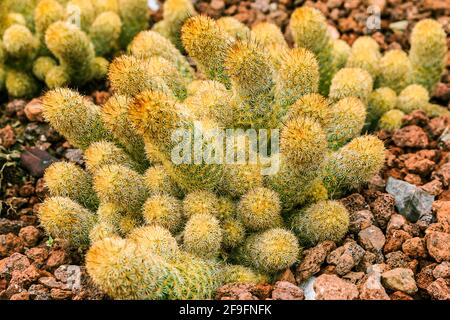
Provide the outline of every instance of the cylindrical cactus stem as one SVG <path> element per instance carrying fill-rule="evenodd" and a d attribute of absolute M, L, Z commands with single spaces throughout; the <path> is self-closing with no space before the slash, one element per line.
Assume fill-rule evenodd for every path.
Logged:
<path fill-rule="evenodd" d="M 66 162 L 56 162 L 46 169 L 44 178 L 51 196 L 67 197 L 77 202 L 87 208 L 95 210 L 98 205 L 98 200 L 92 188 L 92 177 L 86 172 L 75 164 Z"/>
<path fill-rule="evenodd" d="M 146 170 L 144 176 L 144 180 L 147 190 L 150 195 L 165 194 L 175 196 L 181 196 L 181 191 L 172 178 L 168 174 L 164 168 L 164 166 L 160 164 L 156 164 Z"/>
<path fill-rule="evenodd" d="M 51 89 L 66 87 L 70 84 L 71 80 L 70 75 L 64 66 L 56 65 L 49 70 L 45 76 L 45 82 L 48 88 Z"/>
<path fill-rule="evenodd" d="M 354 42 L 352 46 L 350 55 L 348 58 L 346 65 L 347 68 L 359 68 L 367 71 L 371 75 L 372 79 L 376 79 L 379 73 L 379 69 L 381 55 L 379 50 L 379 46 L 376 41 L 372 38 L 368 36 L 364 36 L 359 38 Z"/>
<path fill-rule="evenodd" d="M 270 228 L 282 226 L 281 207 L 278 194 L 270 189 L 259 187 L 251 190 L 242 197 L 238 205 L 237 211 L 239 216 L 247 229 L 255 231 L 261 231 Z"/>
<path fill-rule="evenodd" d="M 171 234 L 169 230 L 161 226 L 157 225 L 153 225 L 149 226 L 145 226 L 138 228 L 134 230 L 128 235 L 128 239 L 134 241 L 137 246 L 144 252 L 151 254 L 155 254 L 165 258 L 176 258 L 180 251 L 177 243 L 175 239 Z"/>
<path fill-rule="evenodd" d="M 363 102 L 359 99 L 355 97 L 347 97 L 340 100 L 332 106 L 329 125 L 326 129 L 327 138 L 329 147 L 333 149 L 337 149 L 352 139 L 360 135 L 365 123 L 366 115 L 366 108 Z"/>
<path fill-rule="evenodd" d="M 275 90 L 275 100 L 284 108 L 291 105 L 304 95 L 317 92 L 319 83 L 319 66 L 315 57 L 310 51 L 302 48 L 296 48 L 289 51 L 279 69 L 277 74 Z"/>
<path fill-rule="evenodd" d="M 378 123 L 378 129 L 384 130 L 391 131 L 398 129 L 400 129 L 402 125 L 402 120 L 405 115 L 403 112 L 397 109 L 393 109 L 388 111 L 384 114 L 382 116 L 379 120 Z"/>
<path fill-rule="evenodd" d="M 262 169 L 260 165 L 256 164 L 229 164 L 224 166 L 224 174 L 221 189 L 224 193 L 228 193 L 232 198 L 238 198 L 246 193 L 253 188 L 262 187 L 263 183 L 263 177 L 261 173 Z"/>
<path fill-rule="evenodd" d="M 119 41 L 122 48 L 126 48 L 136 34 L 143 30 L 146 30 L 148 26 L 148 6 L 146 0 L 118 0 L 119 12 L 120 17 L 122 22 L 122 29 Z"/>
<path fill-rule="evenodd" d="M 251 35 L 255 40 L 263 45 L 268 47 L 274 45 L 278 45 L 288 47 L 288 45 L 280 28 L 276 25 L 272 23 L 264 22 L 260 22 L 252 27 Z"/>
<path fill-rule="evenodd" d="M 226 265 L 223 269 L 224 275 L 223 273 L 224 284 L 233 283 L 244 283 L 261 284 L 269 282 L 269 277 L 264 274 L 256 272 L 250 268 L 240 265 Z"/>
<path fill-rule="evenodd" d="M 196 214 L 208 214 L 214 216 L 218 216 L 219 198 L 212 192 L 203 190 L 199 190 L 188 193 L 183 200 L 183 213 L 187 219 Z"/>
<path fill-rule="evenodd" d="M 156 224 L 168 229 L 168 230 L 174 234 L 180 231 L 180 229 L 184 221 L 183 216 L 181 201 L 174 197 L 166 194 L 154 194 L 147 199 L 144 205 L 143 210 L 143 214 L 145 223 L 151 225 Z"/>
<path fill-rule="evenodd" d="M 142 31 L 135 37 L 128 47 L 129 54 L 138 58 L 144 59 L 148 59 L 155 56 L 159 56 L 169 61 L 175 66 L 182 76 L 188 80 L 192 80 L 194 72 L 186 59 L 175 47 L 169 40 L 160 34 L 154 31 Z"/>
<path fill-rule="evenodd" d="M 320 201 L 294 214 L 292 218 L 292 227 L 294 231 L 298 236 L 302 245 L 309 246 L 313 246 L 320 242 L 328 240 L 337 242 L 341 241 L 348 231 L 349 223 L 349 213 L 343 205 L 336 201 Z"/>
<path fill-rule="evenodd" d="M 384 163 L 385 153 L 383 142 L 374 136 L 369 135 L 356 138 L 330 156 L 325 166 L 324 183 L 327 188 L 331 198 L 336 198 L 350 191 L 360 187 L 364 183 L 370 180 L 382 167 Z"/>
<path fill-rule="evenodd" d="M 79 204 L 68 198 L 64 197 L 51 197 L 46 199 L 39 209 L 39 219 L 44 228 L 52 237 L 67 240 L 71 246 L 76 247 L 85 246 L 89 246 L 89 233 L 96 223 L 97 219 L 95 214 L 84 208 Z"/>
<path fill-rule="evenodd" d="M 381 116 L 390 110 L 395 108 L 397 104 L 397 96 L 394 90 L 390 88 L 386 87 L 381 87 L 372 92 L 369 97 L 369 101 L 367 107 L 367 112 L 366 127 L 371 128 L 375 128 L 377 123 Z"/>
<path fill-rule="evenodd" d="M 147 197 L 147 192 L 144 184 L 143 177 L 131 169 L 122 165 L 108 165 L 100 168 L 94 176 L 94 188 L 101 202 L 111 203 L 119 207 L 127 210 L 131 212 L 140 212 Z"/>
<path fill-rule="evenodd" d="M 24 72 L 19 70 L 12 69 L 8 69 L 4 76 L 5 80 L 5 86 L 9 96 L 12 98 L 30 98 L 34 96 L 37 92 L 39 88 L 38 81 L 32 76 L 30 76 L 28 72 Z"/>
<path fill-rule="evenodd" d="M 359 98 L 362 102 L 367 103 L 369 95 L 372 91 L 373 87 L 373 82 L 372 78 L 368 72 L 362 69 L 358 68 L 343 68 L 336 73 L 332 80 L 330 89 L 329 98 L 334 101 L 340 100 L 346 97 L 355 97 Z"/>
<path fill-rule="evenodd" d="M 380 72 L 376 81 L 376 85 L 379 87 L 388 87 L 394 90 L 398 94 L 406 87 L 411 83 L 412 79 L 412 69 L 411 62 L 408 56 L 404 51 L 400 50 L 391 50 L 386 52 L 379 62 L 380 66 Z"/>
<path fill-rule="evenodd" d="M 328 128 L 331 124 L 331 109 L 330 102 L 325 98 L 321 95 L 317 93 L 311 93 L 303 96 L 292 105 L 290 106 L 287 114 L 285 119 L 293 119 L 299 117 L 307 117 L 316 121 L 321 125 L 323 129 Z"/>
<path fill-rule="evenodd" d="M 244 24 L 238 20 L 232 17 L 226 16 L 222 17 L 216 21 L 217 25 L 225 32 L 236 40 L 248 40 L 250 36 L 250 29 Z"/>
<path fill-rule="evenodd" d="M 431 94 L 439 81 L 441 75 L 445 69 L 447 54 L 447 45 L 446 34 L 440 23 L 431 19 L 426 19 L 417 23 L 413 29 L 411 35 L 411 47 L 409 55 L 411 62 L 413 74 L 413 83 L 417 83 L 424 86 Z"/>
<path fill-rule="evenodd" d="M 55 0 L 42 0 L 38 2 L 34 11 L 34 22 L 36 31 L 38 36 L 43 40 L 44 40 L 45 33 L 48 27 L 55 22 L 62 20 L 65 16 L 65 9 L 59 1 Z"/>
<path fill-rule="evenodd" d="M 108 12 L 104 12 L 97 16 L 93 23 L 90 27 L 89 32 L 89 36 L 95 48 L 95 51 L 97 55 L 101 56 L 109 54 L 118 49 L 118 41 L 121 34 L 122 24 L 121 20 L 118 14 L 109 10 Z"/>
<path fill-rule="evenodd" d="M 79 93 L 69 89 L 61 89 L 50 90 L 44 97 L 43 102 L 44 107 L 43 114 L 46 120 L 73 145 L 84 150 L 92 143 L 98 141 L 110 138 L 110 135 L 104 127 L 100 115 L 100 108 L 91 102 L 82 97 Z"/>
<path fill-rule="evenodd" d="M 210 18 L 205 16 L 195 16 L 186 21 L 181 30 L 181 37 L 184 47 L 188 53 L 196 62 L 199 68 L 208 78 L 218 81 L 227 85 L 229 84 L 229 80 L 225 72 L 225 68 L 224 64 L 227 50 L 232 39 L 227 33 L 220 29 L 216 22 Z"/>
<path fill-rule="evenodd" d="M 33 60 L 37 53 L 39 46 L 39 41 L 27 27 L 19 24 L 15 24 L 6 29 L 3 35 L 3 46 L 5 50 L 9 57 L 15 60 L 20 61 L 23 67 L 23 60 L 28 61 Z"/>
<path fill-rule="evenodd" d="M 138 170 L 139 166 L 135 163 L 132 160 L 125 152 L 125 151 L 118 147 L 114 143 L 107 141 L 98 141 L 90 145 L 85 151 L 85 161 L 87 170 L 92 174 L 93 174 L 102 167 L 106 165 L 123 165 L 132 169 Z"/>
<path fill-rule="evenodd" d="M 33 73 L 35 77 L 42 81 L 45 81 L 46 77 L 46 76 L 51 69 L 57 65 L 57 63 L 52 57 L 46 56 L 41 56 L 34 61 L 33 66 Z"/>
<path fill-rule="evenodd" d="M 339 70 L 345 66 L 350 55 L 351 51 L 351 47 L 344 41 L 340 39 L 337 39 L 333 41 L 332 57 L 333 55 L 333 63 L 335 70 Z"/>
<path fill-rule="evenodd" d="M 335 67 L 333 63 L 333 56 L 332 52 L 333 48 L 333 43 L 329 33 L 325 17 L 320 11 L 314 8 L 306 7 L 302 7 L 295 10 L 292 15 L 289 26 L 293 36 L 296 46 L 309 50 L 315 54 L 319 63 L 320 69 L 320 81 L 319 90 L 321 94 L 328 95 L 331 80 L 335 72 Z"/>
<path fill-rule="evenodd" d="M 218 256 L 221 245 L 223 233 L 217 218 L 209 214 L 194 214 L 188 221 L 186 224 L 183 235 L 183 246 L 186 251 L 197 256 L 205 258 L 213 258 Z"/>
<path fill-rule="evenodd" d="M 240 219 L 236 218 L 226 218 L 221 222 L 221 226 L 223 233 L 222 245 L 226 250 L 231 249 L 237 247 L 243 243 L 245 238 L 246 232 L 244 225 Z"/>
<path fill-rule="evenodd" d="M 415 110 L 423 110 L 429 102 L 430 97 L 428 92 L 426 88 L 421 85 L 416 84 L 412 84 L 403 89 L 400 93 L 397 99 L 397 108 L 407 114 L 408 114 Z"/>
<path fill-rule="evenodd" d="M 171 90 L 175 97 L 182 101 L 186 96 L 186 81 L 171 62 L 162 57 L 155 56 L 148 59 L 149 66 L 147 72 L 150 77 L 160 77 L 167 85 Z"/>

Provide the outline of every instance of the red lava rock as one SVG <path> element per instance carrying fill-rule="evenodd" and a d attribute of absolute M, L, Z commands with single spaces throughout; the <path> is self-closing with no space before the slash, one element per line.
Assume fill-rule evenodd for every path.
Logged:
<path fill-rule="evenodd" d="M 383 249 L 383 251 L 385 254 L 396 251 L 401 250 L 402 246 L 403 243 L 407 240 L 411 238 L 411 235 L 403 230 L 394 230 L 391 234 L 387 236 L 387 239 Z"/>
<path fill-rule="evenodd" d="M 425 238 L 428 252 L 437 262 L 450 261 L 450 234 L 442 232 L 432 232 L 427 234 Z"/>
<path fill-rule="evenodd" d="M 378 227 L 374 226 L 371 226 L 359 232 L 358 236 L 358 240 L 364 249 L 371 251 L 380 251 L 383 247 L 386 241 L 385 237 L 383 233 Z"/>
<path fill-rule="evenodd" d="M 69 262 L 69 258 L 67 254 L 64 250 L 58 249 L 51 251 L 48 259 L 46 264 L 48 268 L 54 268 L 64 264 L 68 264 Z"/>
<path fill-rule="evenodd" d="M 39 279 L 39 283 L 49 288 L 55 288 L 62 289 L 64 288 L 64 284 L 63 283 L 58 281 L 53 277 L 42 277 L 40 278 Z"/>
<path fill-rule="evenodd" d="M 446 187 L 450 185 L 450 162 L 448 163 L 446 163 L 439 168 L 440 169 L 435 172 L 434 171 L 433 177 L 439 177 L 443 184 Z"/>
<path fill-rule="evenodd" d="M 272 286 L 269 284 L 257 284 L 252 287 L 251 286 L 250 292 L 258 298 L 262 300 L 264 300 L 268 298 L 269 297 L 272 290 Z"/>
<path fill-rule="evenodd" d="M 418 126 L 414 125 L 410 125 L 395 131 L 393 135 L 392 139 L 395 144 L 400 147 L 423 148 L 427 147 L 429 143 L 428 137 L 424 130 Z"/>
<path fill-rule="evenodd" d="M 35 281 L 39 279 L 40 275 L 37 268 L 33 265 L 29 265 L 26 269 L 22 271 L 18 270 L 14 270 L 11 274 L 10 286 L 15 286 L 23 288 L 28 286 Z"/>
<path fill-rule="evenodd" d="M 24 248 L 24 246 L 20 238 L 12 233 L 10 233 L 6 235 L 0 235 L 0 257 L 3 257 L 8 256 L 16 252 L 22 252 Z"/>
<path fill-rule="evenodd" d="M 430 284 L 427 289 L 428 294 L 434 299 L 439 300 L 450 300 L 450 286 L 448 282 L 444 279 L 443 278 L 439 278 Z"/>
<path fill-rule="evenodd" d="M 258 300 L 258 298 L 250 293 L 250 288 L 254 285 L 250 284 L 226 284 L 218 289 L 216 293 L 216 299 L 221 300 Z"/>
<path fill-rule="evenodd" d="M 314 282 L 313 287 L 316 294 L 316 300 L 354 300 L 358 298 L 359 294 L 358 290 L 356 285 L 348 281 L 342 279 L 335 275 L 331 275 L 323 274 L 318 277 Z"/>
<path fill-rule="evenodd" d="M 445 224 L 450 225 L 450 201 L 446 201 L 438 200 L 440 201 L 435 201 L 432 206 L 433 206 L 433 209 L 436 213 L 436 217 L 438 222 L 442 224 Z"/>
<path fill-rule="evenodd" d="M 25 150 L 21 155 L 21 162 L 24 167 L 30 172 L 30 174 L 36 177 L 42 177 L 44 172 L 46 168 L 52 164 L 52 163 L 57 161 L 57 159 L 49 154 L 49 153 L 40 149 L 36 147 L 32 147 Z"/>
<path fill-rule="evenodd" d="M 369 207 L 364 198 L 361 194 L 355 193 L 351 195 L 346 197 L 339 200 L 346 208 L 350 213 L 354 213 L 355 212 L 369 209 Z"/>
<path fill-rule="evenodd" d="M 301 283 L 320 271 L 320 267 L 325 260 L 327 256 L 330 252 L 336 248 L 335 242 L 329 241 L 325 241 L 320 243 L 316 246 L 303 252 L 303 258 L 300 263 L 297 267 L 295 273 L 297 283 Z"/>
<path fill-rule="evenodd" d="M 390 299 L 381 283 L 381 268 L 374 267 L 364 279 L 358 287 L 359 291 L 359 299 L 364 300 L 390 300 Z"/>
<path fill-rule="evenodd" d="M 22 221 L 18 220 L 11 220 L 4 218 L 0 218 L 0 234 L 6 234 L 11 233 L 18 234 L 20 230 L 23 226 L 24 225 Z"/>
<path fill-rule="evenodd" d="M 304 294 L 302 289 L 295 285 L 289 282 L 285 281 L 280 281 L 276 282 L 273 288 L 272 295 L 272 299 L 277 300 L 304 300 Z"/>
<path fill-rule="evenodd" d="M 36 121 L 39 122 L 44 122 L 44 119 L 42 114 L 43 112 L 42 100 L 39 98 L 34 98 L 36 99 L 32 99 L 29 103 L 28 102 L 24 109 L 24 112 L 28 120 L 32 122 Z"/>
<path fill-rule="evenodd" d="M 23 242 L 26 247 L 31 247 L 35 246 L 38 242 L 40 237 L 40 232 L 36 227 L 32 226 L 29 226 L 22 228 L 19 233 L 19 237 L 21 238 Z"/>
<path fill-rule="evenodd" d="M 450 276 L 450 262 L 446 261 L 445 261 L 438 265 L 437 265 L 433 271 L 433 275 L 436 279 L 439 278 L 449 278 Z"/>
<path fill-rule="evenodd" d="M 385 261 L 388 266 L 392 269 L 397 268 L 408 268 L 416 266 L 411 264 L 412 259 L 407 256 L 406 254 L 401 251 L 395 251 L 385 255 L 386 261 Z"/>
<path fill-rule="evenodd" d="M 423 184 L 422 181 L 421 177 L 418 175 L 410 173 L 409 173 L 402 179 L 405 181 L 409 183 L 413 184 L 417 186 L 421 186 Z"/>
<path fill-rule="evenodd" d="M 446 116 L 442 116 L 431 119 L 428 124 L 428 131 L 435 137 L 439 137 L 445 130 L 450 124 L 450 117 Z"/>
<path fill-rule="evenodd" d="M 67 290 L 57 289 L 59 288 L 53 288 L 52 290 L 51 288 L 50 294 L 51 298 L 55 300 L 66 300 L 71 298 L 72 296 L 72 292 Z"/>
<path fill-rule="evenodd" d="M 436 266 L 438 264 L 434 263 L 431 263 L 420 270 L 420 271 L 416 276 L 416 282 L 417 286 L 421 289 L 426 290 L 431 283 L 435 280 L 433 274 L 433 270 Z"/>
<path fill-rule="evenodd" d="M 355 241 L 351 241 L 336 249 L 329 254 L 327 258 L 327 263 L 332 264 L 336 266 L 335 271 L 338 275 L 344 275 L 351 271 L 353 267 L 359 264 L 365 253 L 364 249 L 358 245 Z"/>
<path fill-rule="evenodd" d="M 381 280 L 384 286 L 388 289 L 395 291 L 401 291 L 408 294 L 414 294 L 418 289 L 414 278 L 414 274 L 411 269 L 403 268 L 397 268 L 384 272 L 381 276 Z"/>
<path fill-rule="evenodd" d="M 9 125 L 8 125 L 3 128 L 0 128 L 0 145 L 7 149 L 14 145 L 16 141 L 15 134 L 13 128 Z"/>
<path fill-rule="evenodd" d="M 279 281 L 286 281 L 291 283 L 296 284 L 295 276 L 294 275 L 292 271 L 289 268 L 287 269 L 281 273 L 277 279 Z"/>
<path fill-rule="evenodd" d="M 350 213 L 350 218 L 349 231 L 356 234 L 360 232 L 361 230 L 366 228 L 370 226 L 374 223 L 374 217 L 371 211 L 367 210 L 361 210 L 354 212 Z"/>
<path fill-rule="evenodd" d="M 407 224 L 407 221 L 405 217 L 399 214 L 393 214 L 390 219 L 386 229 L 386 233 L 390 235 L 393 231 L 394 230 L 402 229 L 405 224 Z"/>
<path fill-rule="evenodd" d="M 368 251 L 366 251 L 361 261 L 357 267 L 356 268 L 357 271 L 360 271 L 367 272 L 368 268 L 375 264 L 383 263 L 384 261 L 384 257 L 381 253 L 381 252 L 376 253 Z"/>
<path fill-rule="evenodd" d="M 435 163 L 434 161 L 428 159 L 424 159 L 422 158 L 417 154 L 412 154 L 412 155 L 408 157 L 406 161 L 404 162 L 405 164 L 406 169 L 407 169 L 412 172 L 424 176 L 428 174 L 434 169 Z"/>
<path fill-rule="evenodd" d="M 354 272 L 352 271 L 342 276 L 342 278 L 349 281 L 354 284 L 356 284 L 358 283 L 364 278 L 365 274 L 364 272 Z"/>
<path fill-rule="evenodd" d="M 403 243 L 402 248 L 403 252 L 409 256 L 413 258 L 426 258 L 427 256 L 426 244 L 424 239 L 417 237 L 413 237 L 415 238 L 408 239 Z"/>
<path fill-rule="evenodd" d="M 15 294 L 11 296 L 10 300 L 30 300 L 30 294 L 28 292 L 24 291 L 25 292 L 22 292 Z"/>
<path fill-rule="evenodd" d="M 411 296 L 405 293 L 400 291 L 396 291 L 389 296 L 391 300 L 404 300 L 408 301 L 410 300 L 414 300 Z"/>
<path fill-rule="evenodd" d="M 395 214 L 395 199 L 392 195 L 385 193 L 381 193 L 383 194 L 378 195 L 374 201 L 370 205 L 371 208 L 376 221 L 380 227 L 380 228 L 385 229 L 392 215 Z"/>
<path fill-rule="evenodd" d="M 49 300 L 50 298 L 49 289 L 43 285 L 41 284 L 32 284 L 28 289 L 30 296 L 33 300 Z"/>
<path fill-rule="evenodd" d="M 432 195 L 437 196 L 442 193 L 443 189 L 443 185 L 440 180 L 436 179 L 433 180 L 421 186 L 421 189 L 428 193 Z"/>

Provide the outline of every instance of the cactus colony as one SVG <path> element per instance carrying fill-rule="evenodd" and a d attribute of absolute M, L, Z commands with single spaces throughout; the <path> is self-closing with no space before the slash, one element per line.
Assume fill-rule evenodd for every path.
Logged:
<path fill-rule="evenodd" d="M 189 1 L 166 1 L 164 19 L 151 30 L 139 33 L 129 45 L 127 54 L 117 58 L 111 63 L 108 74 L 113 94 L 103 107 L 96 106 L 71 89 L 53 89 L 44 96 L 44 116 L 70 143 L 85 151 L 86 171 L 73 164 L 55 163 L 46 171 L 45 178 L 51 194 L 39 211 L 42 224 L 51 235 L 66 239 L 74 246 L 90 246 L 86 259 L 87 270 L 95 283 L 115 299 L 209 299 L 221 283 L 269 281 L 272 276 L 297 262 L 302 249 L 324 240 L 341 241 L 349 228 L 349 213 L 336 199 L 361 186 L 380 170 L 384 162 L 384 145 L 374 136 L 360 133 L 377 123 L 389 129 L 398 126 L 398 118 L 416 106 L 428 105 L 428 91 L 434 84 L 442 64 L 439 56 L 419 67 L 417 62 L 426 54 L 417 47 L 424 41 L 414 40 L 410 59 L 402 52 L 389 53 L 405 58 L 399 61 L 387 55 L 382 58 L 377 44 L 369 38 L 361 38 L 351 48 L 329 38 L 324 17 L 316 10 L 302 6 L 293 13 L 290 25 L 297 47 L 290 49 L 277 26 L 266 23 L 257 25 L 251 30 L 232 18 L 223 18 L 217 21 L 195 14 Z M 280 151 L 274 149 L 255 163 L 229 164 L 206 163 L 203 158 L 196 162 L 175 164 L 170 159 L 175 145 L 171 137 L 174 129 L 184 128 L 188 135 L 205 134 L 207 128 L 264 128 L 280 130 Z M 427 22 L 413 33 L 413 37 L 434 37 L 433 46 L 441 47 L 441 35 L 436 24 Z M 279 170 L 272 175 L 261 175 L 265 159 L 279 159 Z M 185 50 L 195 62 L 198 72 L 194 71 L 177 48 Z M 40 59 L 38 70 L 53 68 L 52 61 Z M 395 63 L 405 83 L 397 81 L 397 75 L 387 66 Z M 250 146 L 236 147 L 249 160 Z M 102 24 L 111 19 L 104 18 L 94 24 L 101 30 L 110 29 Z M 60 57 L 72 54 L 62 48 Z M 86 14 L 85 19 L 88 26 L 93 18 Z M 208 147 L 212 141 L 205 139 L 202 147 Z"/>
<path fill-rule="evenodd" d="M 148 25 L 147 2 L 143 0 L 72 0 L 68 1 L 56 0 L 4 0 L 1 5 L 0 24 L 0 92 L 4 87 L 10 97 L 30 97 L 37 94 L 42 82 L 50 89 L 69 85 L 80 86 L 90 81 L 105 79 L 109 63 L 107 59 L 115 55 L 127 46 L 137 33 L 146 29 Z"/>

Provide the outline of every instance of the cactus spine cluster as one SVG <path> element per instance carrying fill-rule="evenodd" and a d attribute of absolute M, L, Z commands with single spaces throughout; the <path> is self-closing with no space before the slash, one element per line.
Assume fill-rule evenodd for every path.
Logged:
<path fill-rule="evenodd" d="M 113 94 L 103 107 L 96 106 L 71 89 L 50 90 L 44 97 L 44 117 L 74 145 L 85 152 L 86 171 L 77 167 L 66 169 L 77 183 L 68 184 L 67 179 L 48 172 L 51 195 L 41 210 L 42 224 L 51 235 L 64 236 L 69 228 L 75 233 L 67 239 L 75 246 L 92 242 L 86 257 L 87 269 L 94 282 L 110 296 L 119 299 L 210 299 L 218 285 L 232 281 L 261 282 L 296 263 L 303 248 L 325 240 L 342 241 L 349 227 L 349 213 L 335 200 L 362 186 L 380 170 L 384 163 L 384 144 L 373 135 L 360 135 L 366 130 L 391 121 L 386 116 L 394 117 L 395 127 L 399 112 L 411 112 L 410 105 L 419 102 L 434 113 L 425 89 L 408 78 L 400 84 L 396 75 L 386 68 L 394 58 L 381 55 L 377 44 L 371 38 L 362 38 L 350 47 L 329 37 L 325 18 L 319 11 L 305 7 L 296 10 L 289 24 L 297 47 L 290 49 L 278 28 L 265 22 L 250 29 L 232 19 L 215 20 L 195 13 L 189 1 L 167 1 L 164 19 L 153 30 L 140 32 L 130 44 L 126 54 L 113 59 L 108 74 Z M 270 149 L 232 146 L 232 150 L 244 153 L 244 163 L 213 162 L 196 158 L 195 149 L 180 150 L 179 131 L 191 146 L 196 143 L 195 137 L 203 136 L 198 146 L 204 151 L 217 150 L 217 141 L 208 136 L 209 129 L 269 129 L 269 133 L 280 132 L 278 151 L 276 134 L 269 139 Z M 399 61 L 398 72 L 407 75 L 415 68 L 411 59 L 411 64 Z M 280 168 L 267 176 L 262 173 L 268 162 L 278 164 Z M 179 50 L 180 46 L 196 62 L 196 73 Z M 47 60 L 38 63 L 37 70 L 52 69 L 53 61 Z M 192 161 L 176 162 L 173 155 L 180 151 Z M 100 33 L 107 29 L 99 20 L 95 32 Z M 258 161 L 250 163 L 250 151 L 256 151 Z"/>

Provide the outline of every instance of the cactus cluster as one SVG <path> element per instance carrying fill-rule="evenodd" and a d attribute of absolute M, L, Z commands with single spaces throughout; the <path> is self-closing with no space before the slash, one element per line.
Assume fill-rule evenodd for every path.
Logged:
<path fill-rule="evenodd" d="M 393 122 L 385 118 L 393 113 L 408 112 L 413 103 L 428 103 L 427 89 L 419 95 L 417 87 L 389 88 L 391 79 L 383 70 L 378 46 L 370 38 L 363 38 L 351 48 L 330 39 L 323 16 L 312 8 L 302 7 L 293 14 L 290 25 L 297 47 L 289 48 L 277 26 L 265 23 L 249 29 L 231 18 L 215 21 L 205 16 L 195 15 L 186 1 L 167 1 L 168 11 L 161 23 L 152 30 L 139 33 L 130 44 L 127 54 L 116 58 L 111 64 L 108 75 L 113 94 L 102 108 L 93 104 L 71 89 L 52 89 L 44 97 L 44 117 L 71 143 L 84 151 L 87 169 L 64 163 L 53 164 L 44 175 L 51 194 L 40 211 L 41 222 L 49 234 L 67 239 L 74 246 L 92 244 L 86 256 L 87 269 L 95 283 L 114 299 L 209 299 L 220 284 L 234 281 L 255 282 L 268 281 L 278 272 L 290 267 L 298 261 L 302 249 L 325 240 L 342 241 L 349 227 L 349 212 L 335 200 L 362 186 L 380 170 L 384 163 L 384 145 L 377 137 L 362 132 L 378 122 L 391 126 Z M 195 148 L 220 154 L 216 139 L 209 134 L 223 128 L 243 131 L 234 138 L 244 141 L 244 145 L 233 144 L 231 149 L 242 156 L 243 162 L 208 161 L 195 152 Z M 269 129 L 268 151 L 249 144 L 245 129 Z M 196 64 L 196 74 L 178 49 L 180 45 Z M 270 174 L 262 174 L 274 162 L 279 167 Z M 377 87 L 378 79 L 383 79 L 384 87 Z M 188 144 L 179 144 L 180 132 L 182 137 Z M 256 162 L 249 162 L 256 153 Z"/>
<path fill-rule="evenodd" d="M 0 20 L 0 90 L 5 89 L 10 97 L 33 97 L 44 84 L 50 89 L 69 85 L 81 86 L 90 81 L 105 79 L 108 70 L 109 58 L 124 50 L 137 33 L 148 28 L 147 0 L 72 0 L 68 1 L 54 0 L 4 0 L 1 5 Z"/>

